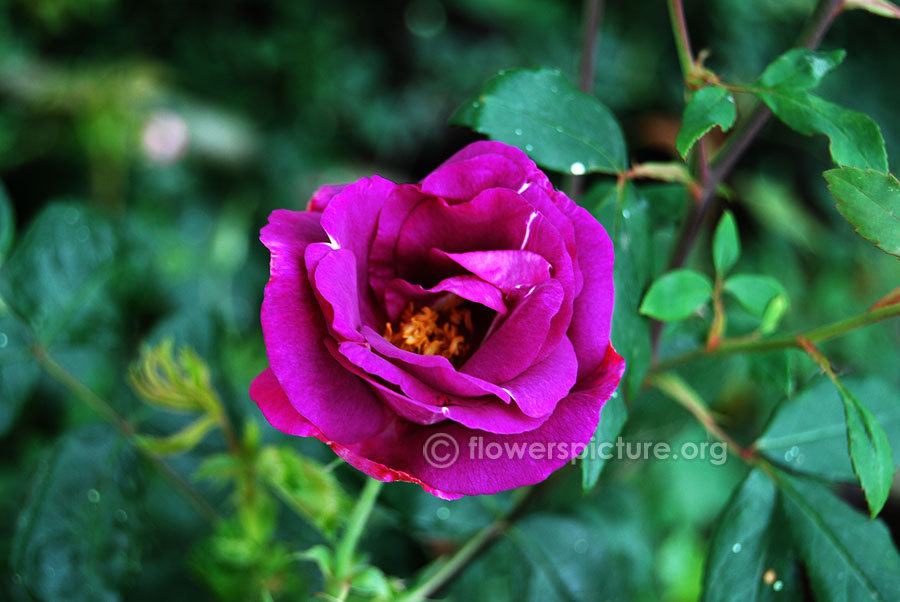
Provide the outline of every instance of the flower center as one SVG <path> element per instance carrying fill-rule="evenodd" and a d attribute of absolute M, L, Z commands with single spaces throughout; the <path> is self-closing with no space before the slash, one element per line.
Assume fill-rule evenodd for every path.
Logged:
<path fill-rule="evenodd" d="M 471 312 L 468 308 L 460 307 L 462 300 L 457 298 L 450 303 L 433 307 L 426 306 L 416 310 L 414 304 L 410 302 L 401 316 L 396 328 L 388 321 L 385 326 L 384 338 L 401 349 L 424 355 L 441 355 L 452 361 L 464 358 L 469 351 L 469 345 L 474 329 Z"/>

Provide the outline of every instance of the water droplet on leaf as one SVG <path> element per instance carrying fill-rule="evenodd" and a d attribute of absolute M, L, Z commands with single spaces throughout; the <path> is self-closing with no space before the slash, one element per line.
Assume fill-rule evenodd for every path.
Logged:
<path fill-rule="evenodd" d="M 583 163 L 579 162 L 575 162 L 570 166 L 570 170 L 572 174 L 577 175 L 582 175 L 585 173 L 586 169 Z"/>
<path fill-rule="evenodd" d="M 101 500 L 101 496 L 98 490 L 92 488 L 88 491 L 87 495 L 88 499 L 91 503 L 97 503 Z"/>

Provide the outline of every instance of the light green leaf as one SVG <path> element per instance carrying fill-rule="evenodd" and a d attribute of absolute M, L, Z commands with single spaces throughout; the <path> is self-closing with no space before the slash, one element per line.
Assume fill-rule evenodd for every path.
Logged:
<path fill-rule="evenodd" d="M 794 471 L 834 480 L 851 481 L 856 479 L 848 453 L 849 446 L 845 414 L 839 394 L 829 380 L 823 378 L 791 399 L 785 400 L 778 408 L 762 435 L 754 444 L 754 448 L 771 460 L 782 464 Z M 885 431 L 890 444 L 900 449 L 900 404 L 896 404 L 896 386 L 876 379 L 857 379 L 847 378 L 845 383 L 856 391 L 858 398 L 866 400 L 866 406 Z"/>
<path fill-rule="evenodd" d="M 775 88 L 755 92 L 769 107 L 778 118 L 793 129 L 804 135 L 825 134 L 830 140 L 830 151 L 833 161 L 840 166 L 867 167 L 886 172 L 888 168 L 884 139 L 878 126 L 871 118 L 864 114 L 844 108 L 804 91 L 792 88 Z"/>
<path fill-rule="evenodd" d="M 841 602 L 871 600 L 889 602 L 897 601 L 900 590 L 900 559 L 889 532 L 880 520 L 869 520 L 837 498 L 823 485 L 778 471 L 778 484 L 782 494 L 781 498 L 794 543 L 805 565 L 815 599 L 821 602 Z"/>
<path fill-rule="evenodd" d="M 788 51 L 777 58 L 765 69 L 758 82 L 763 88 L 777 88 L 783 90 L 808 90 L 817 87 L 824 76 L 840 64 L 844 59 L 847 53 L 843 50 L 823 51 L 815 51 L 804 48 L 796 48 Z"/>
<path fill-rule="evenodd" d="M 723 132 L 731 128 L 736 120 L 736 111 L 734 99 L 732 93 L 724 88 L 716 86 L 707 86 L 695 92 L 686 105 L 681 126 L 676 139 L 676 147 L 681 156 L 685 157 L 696 141 L 715 126 L 719 126 Z"/>
<path fill-rule="evenodd" d="M 476 95 L 460 107 L 450 118 L 451 124 L 471 127 L 493 139 L 522 148 L 539 164 L 552 170 L 576 174 L 595 172 L 620 173 L 625 171 L 627 164 L 626 148 L 621 130 L 612 113 L 596 98 L 578 90 L 558 71 L 546 69 L 533 70 L 518 69 L 504 72 L 490 79 Z"/>
<path fill-rule="evenodd" d="M 757 468 L 751 471 L 737 489 L 719 518 L 711 538 L 703 584 L 702 602 L 754 602 L 798 599 L 802 597 L 802 586 L 796 560 L 779 507 L 776 486 L 762 470 Z M 768 584 L 764 580 L 765 572 L 770 571 L 780 583 L 776 591 L 774 581 Z"/>
<path fill-rule="evenodd" d="M 664 321 L 678 321 L 686 318 L 695 312 L 710 299 L 713 289 L 712 285 L 707 277 L 697 272 L 686 269 L 679 269 L 666 274 L 654 282 L 645 296 L 640 308 L 640 313 Z"/>
<path fill-rule="evenodd" d="M 292 508 L 308 519 L 326 534 L 334 533 L 345 514 L 348 504 L 343 491 L 333 475 L 325 470 L 323 466 L 287 447 L 266 446 L 260 451 L 256 461 L 256 467 L 261 479 L 266 483 Z"/>
<path fill-rule="evenodd" d="M 217 423 L 217 417 L 206 414 L 195 420 L 177 432 L 164 437 L 156 437 L 145 435 L 140 435 L 136 437 L 139 445 L 154 454 L 161 456 L 168 456 L 180 454 L 194 448 Z"/>
<path fill-rule="evenodd" d="M 778 294 L 767 305 L 761 319 L 759 330 L 762 334 L 768 334 L 774 331 L 782 318 L 789 308 L 789 302 L 786 295 Z"/>
<path fill-rule="evenodd" d="M 588 446 L 583 453 L 581 464 L 582 470 L 582 487 L 584 492 L 590 491 L 596 484 L 603 468 L 606 463 L 606 458 L 599 453 L 598 446 L 605 442 L 613 442 L 620 433 L 627 419 L 627 411 L 622 397 L 615 392 L 612 397 L 605 403 L 601 411 L 599 424 Z"/>
<path fill-rule="evenodd" d="M 750 313 L 762 317 L 770 304 L 776 297 L 781 296 L 786 300 L 787 294 L 784 288 L 777 280 L 770 276 L 750 274 L 738 274 L 728 278 L 724 283 L 724 290 L 734 296 L 743 307 Z"/>
<path fill-rule="evenodd" d="M 726 211 L 720 220 L 713 237 L 713 260 L 717 274 L 724 277 L 737 261 L 740 256 L 741 250 L 739 237 L 735 220 L 733 215 L 730 211 Z"/>
<path fill-rule="evenodd" d="M 870 241 L 886 252 L 900 257 L 900 182 L 892 175 L 875 171 L 845 167 L 827 171 L 824 175 L 829 184 L 828 189 L 837 202 L 837 209 L 862 237 Z"/>
<path fill-rule="evenodd" d="M 876 516 L 882 509 L 889 495 L 893 479 L 894 465 L 890 444 L 882 427 L 869 410 L 840 382 L 835 381 L 844 405 L 851 462 L 864 492 L 872 517 Z"/>

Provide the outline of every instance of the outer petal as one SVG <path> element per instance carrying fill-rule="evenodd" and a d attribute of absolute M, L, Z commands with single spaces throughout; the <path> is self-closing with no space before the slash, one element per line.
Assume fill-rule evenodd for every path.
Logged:
<path fill-rule="evenodd" d="M 585 209 L 572 205 L 570 216 L 575 227 L 575 233 L 583 279 L 583 287 L 574 304 L 572 320 L 567 333 L 572 342 L 579 360 L 578 381 L 595 371 L 603 360 L 607 351 L 614 303 L 614 284 L 613 275 L 614 253 L 612 243 L 604 228 Z"/>
<path fill-rule="evenodd" d="M 318 226 L 319 214 L 284 211 L 275 211 L 270 217 L 270 223 L 262 231 L 261 239 L 271 252 L 271 276 L 265 290 L 261 318 L 265 343 L 271 367 L 295 408 L 334 442 L 349 443 L 363 439 L 383 430 L 388 418 L 381 403 L 361 380 L 351 376 L 333 359 L 323 343 L 328 334 L 323 315 L 311 288 L 303 260 L 305 249 L 311 243 L 320 241 L 325 235 Z"/>
<path fill-rule="evenodd" d="M 478 156 L 442 165 L 422 181 L 420 188 L 426 194 L 453 201 L 468 201 L 483 191 L 492 188 L 506 188 L 517 192 L 526 182 L 527 172 L 514 162 L 500 155 L 491 154 Z"/>
<path fill-rule="evenodd" d="M 310 200 L 307 207 L 307 211 L 316 212 L 322 212 L 328 205 L 333 197 L 342 191 L 348 184 L 340 184 L 338 185 L 325 185 L 318 189 Z"/>
<path fill-rule="evenodd" d="M 552 190 L 552 185 L 546 176 L 525 153 L 516 147 L 493 141 L 479 141 L 468 145 L 453 155 L 438 168 L 450 165 L 484 155 L 498 155 L 514 162 L 526 173 L 526 182 L 540 187 L 548 191 Z"/>

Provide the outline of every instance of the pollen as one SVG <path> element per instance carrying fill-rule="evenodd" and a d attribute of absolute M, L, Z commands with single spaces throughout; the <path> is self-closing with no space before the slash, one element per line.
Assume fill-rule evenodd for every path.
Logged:
<path fill-rule="evenodd" d="M 436 309 L 426 306 L 417 310 L 411 301 L 405 308 L 396 327 L 390 322 L 385 323 L 384 338 L 399 348 L 423 355 L 440 355 L 452 361 L 464 358 L 469 351 L 469 345 L 474 329 L 471 310 L 459 306 L 462 300 Z"/>

